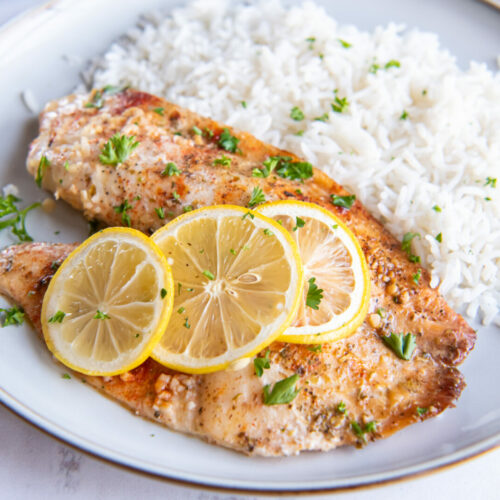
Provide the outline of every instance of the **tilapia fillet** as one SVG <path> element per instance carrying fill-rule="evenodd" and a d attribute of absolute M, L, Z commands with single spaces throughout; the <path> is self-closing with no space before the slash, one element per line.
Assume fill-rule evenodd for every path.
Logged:
<path fill-rule="evenodd" d="M 271 456 L 295 454 L 303 450 L 329 450 L 338 446 L 385 437 L 410 424 L 436 415 L 455 403 L 465 384 L 456 367 L 474 346 L 475 334 L 462 317 L 452 311 L 438 292 L 429 287 L 429 275 L 424 269 L 418 284 L 412 279 L 421 266 L 410 262 L 397 241 L 356 201 L 349 211 L 331 204 L 330 194 L 347 195 L 345 190 L 317 169 L 304 183 L 272 175 L 260 179 L 251 175 L 270 156 L 293 156 L 243 133 L 227 130 L 240 140 L 237 153 L 221 149 L 222 125 L 153 96 L 131 89 L 108 96 L 96 107 L 86 107 L 86 103 L 96 102 L 95 94 L 70 96 L 48 104 L 40 117 L 40 134 L 32 143 L 27 163 L 30 173 L 41 178 L 42 186 L 83 212 L 87 218 L 118 226 L 128 221 L 117 208 L 126 201 L 132 207 L 126 211 L 132 226 L 149 233 L 163 225 L 154 208 L 163 207 L 168 219 L 188 209 L 222 202 L 247 206 L 253 188 L 259 185 L 268 200 L 295 199 L 317 203 L 340 216 L 358 237 L 370 267 L 372 286 L 370 314 L 382 307 L 385 311 L 380 324 L 367 320 L 351 337 L 323 346 L 321 352 L 313 352 L 306 346 L 274 342 L 270 347 L 271 368 L 258 379 L 251 364 L 237 372 L 224 371 L 206 375 L 187 375 L 171 371 L 150 360 L 127 374 L 111 377 L 85 377 L 88 382 L 140 414 L 178 431 L 198 435 L 212 442 L 247 453 Z M 74 246 L 37 243 L 8 248 L 0 254 L 0 291 L 22 305 L 34 326 L 40 331 L 40 309 L 43 295 L 53 272 L 51 262 L 64 259 Z M 291 404 L 267 406 L 262 401 L 263 386 L 298 372 L 301 391 Z M 99 157 L 104 145 L 113 134 L 132 136 L 140 143 L 124 163 L 116 167 L 101 164 Z M 381 336 L 394 332 L 413 332 L 417 345 L 411 361 L 400 360 L 382 341 Z M 163 174 L 166 164 L 173 161 L 182 173 L 171 176 Z M 213 162 L 224 155 L 232 160 L 229 168 Z M 51 162 L 41 173 L 39 167 L 43 155 Z M 366 423 L 376 421 L 376 427 L 364 432 Z"/>

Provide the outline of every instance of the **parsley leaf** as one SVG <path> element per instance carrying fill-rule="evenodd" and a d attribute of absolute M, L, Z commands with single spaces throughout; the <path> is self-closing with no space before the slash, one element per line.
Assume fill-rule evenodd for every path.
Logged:
<path fill-rule="evenodd" d="M 185 328 L 190 329 L 191 327 L 190 323 L 189 325 L 188 316 L 187 318 L 186 316 L 185 321 L 183 325 Z"/>
<path fill-rule="evenodd" d="M 224 129 L 220 136 L 218 143 L 219 147 L 227 151 L 234 153 L 239 152 L 238 144 L 241 140 L 236 137 L 231 135 L 228 128 L 224 128 Z"/>
<path fill-rule="evenodd" d="M 339 401 L 341 402 L 337 405 L 337 408 L 336 408 L 339 413 L 345 414 L 346 410 L 346 406 L 344 402 L 343 401 Z"/>
<path fill-rule="evenodd" d="M 375 431 L 376 429 L 377 422 L 375 421 L 371 421 L 367 423 L 362 427 L 359 423 L 355 421 L 351 421 L 351 428 L 353 432 L 358 438 L 364 442 L 366 441 L 365 436 L 365 434 L 370 433 Z"/>
<path fill-rule="evenodd" d="M 210 280 L 214 280 L 215 278 L 214 274 L 208 270 L 205 270 L 201 273 L 205 276 Z"/>
<path fill-rule="evenodd" d="M 160 296 L 162 299 L 165 298 L 168 292 L 167 291 L 165 288 L 162 288 L 160 292 Z"/>
<path fill-rule="evenodd" d="M 246 109 L 247 108 L 247 104 L 246 101 L 241 101 L 241 103 L 242 107 Z"/>
<path fill-rule="evenodd" d="M 99 310 L 98 309 L 96 313 L 93 318 L 94 319 L 102 319 L 102 320 L 106 319 L 110 319 L 110 316 L 106 313 Z"/>
<path fill-rule="evenodd" d="M 193 126 L 192 129 L 192 130 L 195 135 L 199 135 L 200 136 L 202 135 L 202 131 L 197 126 Z"/>
<path fill-rule="evenodd" d="M 418 285 L 421 277 L 421 269 L 418 269 L 417 273 L 412 275 L 412 279 L 414 283 Z"/>
<path fill-rule="evenodd" d="M 318 121 L 325 122 L 327 121 L 329 117 L 328 113 L 325 112 L 324 114 L 318 117 L 314 118 L 314 121 Z"/>
<path fill-rule="evenodd" d="M 342 46 L 342 47 L 347 49 L 348 48 L 352 47 L 352 44 L 342 39 L 339 38 L 337 39 Z"/>
<path fill-rule="evenodd" d="M 253 362 L 254 362 L 254 367 L 255 373 L 257 377 L 261 377 L 264 373 L 264 369 L 269 369 L 270 367 L 270 362 L 269 357 L 270 351 L 271 350 L 267 349 L 264 357 L 256 357 Z"/>
<path fill-rule="evenodd" d="M 412 254 L 411 247 L 411 243 L 414 238 L 417 237 L 420 239 L 421 237 L 419 233 L 415 233 L 407 232 L 403 237 L 401 248 L 407 254 L 410 261 L 413 262 L 420 262 L 420 257 L 417 256 Z"/>
<path fill-rule="evenodd" d="M 66 315 L 66 313 L 60 310 L 58 310 L 55 314 L 48 319 L 48 323 L 62 323 L 63 320 Z"/>
<path fill-rule="evenodd" d="M 308 349 L 309 351 L 317 353 L 322 352 L 322 344 L 315 344 L 317 345 L 312 345 L 308 347 Z"/>
<path fill-rule="evenodd" d="M 42 186 L 43 175 L 44 175 L 46 169 L 50 166 L 50 162 L 46 157 L 44 154 L 40 159 L 37 170 L 37 173 L 35 181 L 38 187 Z"/>
<path fill-rule="evenodd" d="M 370 67 L 369 69 L 369 73 L 374 74 L 376 74 L 380 67 L 377 63 L 373 63 Z"/>
<path fill-rule="evenodd" d="M 164 108 L 162 107 L 157 107 L 153 109 L 153 113 L 154 112 L 160 115 L 160 116 L 164 116 Z"/>
<path fill-rule="evenodd" d="M 440 206 L 436 205 L 435 204 L 432 208 L 434 211 L 438 212 L 442 212 L 442 210 Z"/>
<path fill-rule="evenodd" d="M 299 229 L 300 228 L 304 227 L 305 223 L 306 223 L 304 220 L 297 216 L 296 219 L 296 225 L 297 226 L 293 227 L 293 231 L 295 231 Z"/>
<path fill-rule="evenodd" d="M 266 227 L 263 231 L 266 236 L 272 236 L 275 234 L 267 228 Z"/>
<path fill-rule="evenodd" d="M 214 166 L 219 165 L 226 167 L 230 167 L 231 165 L 231 158 L 224 155 L 222 155 L 222 157 L 214 160 L 213 163 Z"/>
<path fill-rule="evenodd" d="M 307 162 L 296 162 L 292 161 L 291 157 L 279 156 L 270 157 L 263 162 L 264 169 L 254 169 L 252 173 L 252 177 L 267 177 L 275 170 L 280 177 L 292 180 L 302 180 L 307 179 L 313 176 L 313 169 L 311 164 Z"/>
<path fill-rule="evenodd" d="M 129 204 L 128 200 L 124 200 L 119 206 L 114 206 L 113 208 L 116 213 L 121 213 L 122 215 L 122 223 L 128 226 L 129 228 L 131 225 L 131 221 L 130 217 L 127 212 L 133 207 Z"/>
<path fill-rule="evenodd" d="M 0 219 L 7 215 L 14 214 L 14 216 L 1 221 L 0 222 L 0 230 L 10 227 L 12 234 L 16 236 L 20 242 L 33 241 L 32 237 L 27 233 L 25 225 L 26 217 L 29 212 L 41 204 L 37 202 L 21 210 L 18 209 L 15 204 L 22 200 L 11 194 L 10 194 L 5 197 L 0 196 Z"/>
<path fill-rule="evenodd" d="M 11 308 L 0 308 L 0 312 L 4 314 L 3 320 L 1 324 L 2 328 L 10 325 L 20 325 L 24 322 L 24 318 L 25 314 L 23 308 L 15 306 Z"/>
<path fill-rule="evenodd" d="M 294 120 L 297 121 L 302 121 L 305 117 L 304 113 L 302 111 L 299 107 L 295 106 L 291 109 L 290 113 L 290 117 Z"/>
<path fill-rule="evenodd" d="M 306 299 L 306 305 L 318 311 L 322 298 L 323 300 L 323 289 L 319 289 L 315 282 L 317 278 L 313 277 L 308 280 L 309 286 Z"/>
<path fill-rule="evenodd" d="M 385 344 L 392 349 L 395 354 L 400 358 L 404 360 L 410 360 L 412 356 L 414 350 L 416 346 L 416 336 L 408 332 L 405 336 L 403 333 L 397 334 L 391 332 L 390 336 L 383 336 L 382 338 Z"/>
<path fill-rule="evenodd" d="M 407 111 L 405 110 L 403 110 L 403 111 L 399 118 L 401 120 L 405 120 L 407 119 L 409 115 Z"/>
<path fill-rule="evenodd" d="M 440 243 L 442 243 L 442 233 L 440 233 L 442 232 L 438 233 L 435 237 L 436 240 Z"/>
<path fill-rule="evenodd" d="M 416 410 L 418 415 L 421 416 L 425 415 L 428 411 L 428 408 L 426 407 L 417 407 L 417 409 Z"/>
<path fill-rule="evenodd" d="M 178 168 L 176 164 L 172 162 L 168 162 L 165 167 L 165 169 L 161 172 L 160 176 L 175 176 L 181 174 L 181 172 Z"/>
<path fill-rule="evenodd" d="M 337 96 L 335 96 L 335 100 L 334 101 L 331 105 L 333 111 L 338 113 L 342 113 L 347 110 L 349 106 L 349 102 L 348 102 L 346 97 L 340 98 Z"/>
<path fill-rule="evenodd" d="M 165 216 L 164 209 L 163 207 L 157 207 L 154 209 L 157 215 L 160 219 L 164 219 Z"/>
<path fill-rule="evenodd" d="M 492 188 L 496 188 L 496 184 L 497 180 L 496 178 L 487 177 L 486 180 L 485 186 L 491 186 Z"/>
<path fill-rule="evenodd" d="M 400 68 L 400 62 L 396 60 L 390 60 L 384 65 L 384 69 L 386 69 L 386 70 L 392 67 L 395 67 Z"/>
<path fill-rule="evenodd" d="M 354 195 L 339 196 L 339 195 L 332 194 L 331 197 L 332 204 L 346 209 L 347 210 L 349 210 L 355 202 L 356 196 Z"/>
<path fill-rule="evenodd" d="M 263 387 L 263 392 L 264 405 L 286 404 L 290 403 L 296 397 L 300 390 L 295 387 L 299 377 L 298 373 L 293 375 L 275 383 L 271 391 L 269 384 Z"/>
<path fill-rule="evenodd" d="M 132 152 L 139 144 L 139 142 L 135 140 L 135 136 L 129 136 L 116 134 L 112 136 L 104 146 L 104 147 L 99 158 L 102 164 L 116 166 L 126 161 Z"/>
<path fill-rule="evenodd" d="M 253 207 L 257 205 L 266 201 L 265 196 L 261 188 L 257 186 L 253 188 L 252 194 L 250 200 L 248 204 L 249 207 Z"/>

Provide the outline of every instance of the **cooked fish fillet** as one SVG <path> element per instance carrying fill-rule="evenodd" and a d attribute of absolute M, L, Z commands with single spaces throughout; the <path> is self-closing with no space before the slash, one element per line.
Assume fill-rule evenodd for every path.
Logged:
<path fill-rule="evenodd" d="M 211 442 L 248 453 L 264 455 L 289 455 L 305 450 L 324 450 L 388 436 L 404 426 L 438 414 L 456 401 L 465 384 L 455 365 L 461 363 L 474 345 L 475 334 L 462 317 L 452 311 L 437 291 L 429 287 L 429 275 L 424 269 L 417 285 L 412 278 L 421 266 L 409 261 L 400 244 L 356 201 L 350 210 L 332 205 L 330 194 L 347 195 L 347 191 L 316 169 L 311 179 L 299 182 L 272 175 L 266 178 L 252 178 L 252 171 L 270 156 L 285 155 L 297 160 L 292 154 L 276 149 L 244 133 L 228 130 L 239 139 L 240 152 L 232 153 L 218 147 L 224 126 L 155 97 L 132 89 L 105 97 L 102 107 L 87 108 L 85 104 L 96 100 L 95 95 L 74 95 L 49 103 L 40 117 L 40 135 L 32 142 L 27 164 L 31 174 L 40 178 L 43 186 L 85 213 L 86 217 L 112 226 L 128 222 L 116 208 L 126 201 L 133 207 L 127 211 L 132 226 L 149 233 L 164 224 L 153 209 L 161 206 L 174 217 L 187 208 L 222 203 L 247 205 L 253 188 L 259 185 L 268 200 L 293 199 L 315 202 L 340 216 L 358 237 L 370 267 L 372 286 L 370 314 L 382 307 L 386 312 L 379 325 L 369 317 L 353 336 L 331 344 L 324 344 L 321 352 L 312 352 L 305 346 L 275 342 L 271 346 L 271 369 L 256 377 L 251 364 L 238 371 L 195 376 L 176 373 L 150 360 L 128 374 L 108 378 L 86 377 L 87 381 L 139 413 L 177 430 L 201 436 Z M 10 248 L 0 254 L 0 291 L 22 305 L 38 331 L 41 299 L 52 274 L 51 263 L 66 256 L 72 245 L 29 244 Z M 262 387 L 292 374 L 299 373 L 301 391 L 291 404 L 267 406 L 262 401 Z M 105 143 L 115 134 L 133 136 L 139 144 L 122 164 L 115 166 L 104 165 L 98 160 Z M 394 332 L 412 332 L 418 344 L 411 361 L 400 360 L 382 341 L 381 336 Z M 173 176 L 161 175 L 168 161 L 175 163 L 181 173 Z M 214 160 L 224 155 L 232 159 L 230 167 L 214 165 Z M 39 170 L 41 157 L 49 159 L 49 167 Z M 365 431 L 367 422 L 377 422 Z"/>

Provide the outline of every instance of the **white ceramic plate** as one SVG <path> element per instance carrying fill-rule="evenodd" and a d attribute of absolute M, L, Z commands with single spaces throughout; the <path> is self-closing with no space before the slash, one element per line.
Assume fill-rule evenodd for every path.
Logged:
<path fill-rule="evenodd" d="M 0 400 L 19 414 L 54 435 L 85 450 L 115 462 L 165 477 L 218 487 L 251 490 L 283 491 L 326 490 L 378 483 L 422 472 L 455 462 L 482 452 L 500 443 L 500 393 L 497 386 L 500 375 L 500 332 L 498 328 L 479 328 L 477 346 L 462 368 L 468 384 L 456 408 L 447 411 L 440 417 L 410 427 L 390 438 L 372 444 L 361 450 L 346 448 L 327 453 L 306 453 L 296 457 L 273 459 L 250 458 L 168 430 L 137 417 L 75 379 L 62 379 L 63 367 L 55 363 L 28 325 L 0 329 Z M 43 196 L 25 171 L 24 162 L 29 142 L 37 133 L 37 122 L 21 102 L 20 93 L 29 87 L 40 102 L 68 94 L 79 81 L 79 71 L 84 68 L 88 59 L 104 51 L 110 42 L 134 24 L 140 14 L 161 7 L 167 9 L 178 2 L 162 0 L 85 0 L 59 0 L 24 15 L 0 31 L 0 132 L 1 143 L 0 186 L 10 182 L 19 186 L 23 199 L 30 202 Z M 329 3 L 325 0 L 328 9 L 340 22 L 350 22 L 365 30 L 393 20 L 440 33 L 444 45 L 453 51 L 464 68 L 471 59 L 484 61 L 494 68 L 494 59 L 500 52 L 500 12 L 479 3 L 450 0 L 436 2 L 432 0 L 384 0 Z M 80 241 L 87 235 L 87 225 L 79 215 L 61 202 L 51 216 L 39 211 L 31 216 L 29 230 L 39 241 Z M 74 66 L 64 60 L 63 55 L 81 56 L 81 63 Z"/>

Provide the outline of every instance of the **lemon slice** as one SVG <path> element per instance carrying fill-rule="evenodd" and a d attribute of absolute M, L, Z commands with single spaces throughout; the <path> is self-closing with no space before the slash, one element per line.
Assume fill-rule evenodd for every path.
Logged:
<path fill-rule="evenodd" d="M 254 355 L 284 332 L 296 315 L 303 286 L 302 268 L 298 248 L 289 234 L 277 223 L 261 215 L 240 207 L 225 205 L 204 208 L 184 214 L 157 231 L 152 238 L 166 255 L 174 276 L 174 310 L 165 334 L 155 348 L 152 355 L 158 362 L 177 370 L 192 373 L 206 373 L 225 368 L 237 359 Z"/>
<path fill-rule="evenodd" d="M 290 233 L 298 245 L 304 268 L 305 287 L 297 316 L 289 329 L 278 340 L 295 343 L 321 343 L 340 339 L 354 332 L 365 318 L 369 306 L 370 290 L 369 272 L 364 255 L 356 238 L 344 223 L 327 210 L 315 204 L 292 201 L 280 201 L 259 206 L 257 211 L 280 222 Z M 310 287 L 311 291 L 309 305 L 307 299 Z M 312 293 L 316 287 L 316 293 Z"/>
<path fill-rule="evenodd" d="M 41 315 L 42 328 L 48 349 L 63 363 L 74 370 L 91 375 L 112 375 L 125 372 L 137 366 L 147 358 L 165 330 L 173 307 L 173 284 L 172 275 L 164 255 L 150 239 L 138 231 L 127 228 L 110 228 L 99 232 L 85 241 L 66 258 L 52 279 L 44 297 Z"/>

